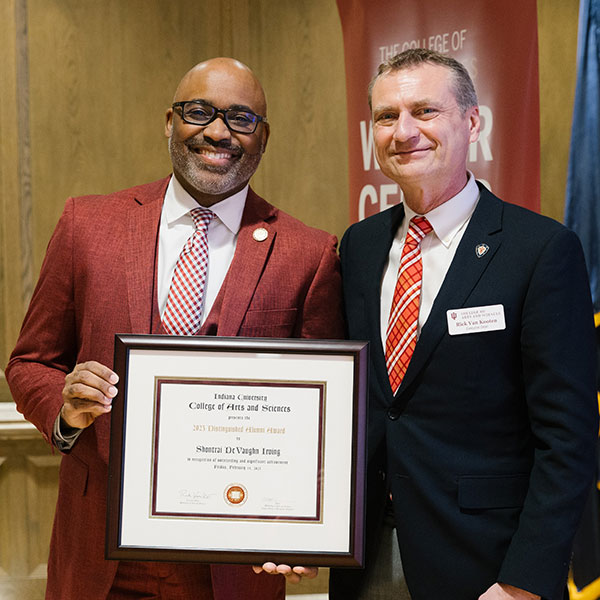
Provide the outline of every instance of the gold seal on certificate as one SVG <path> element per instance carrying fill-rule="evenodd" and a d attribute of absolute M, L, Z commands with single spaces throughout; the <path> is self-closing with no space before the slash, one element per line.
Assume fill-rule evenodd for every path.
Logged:
<path fill-rule="evenodd" d="M 234 484 L 227 487 L 225 492 L 224 497 L 227 503 L 234 506 L 240 505 L 244 503 L 246 499 L 247 495 L 247 491 L 244 486 L 238 484 Z"/>
<path fill-rule="evenodd" d="M 188 560 L 261 564 L 268 560 L 298 564 L 360 566 L 363 557 L 366 383 L 366 342 L 358 342 L 128 335 L 116 337 L 115 369 L 120 377 L 120 391 L 112 412 L 107 549 L 107 558 L 131 560 Z"/>

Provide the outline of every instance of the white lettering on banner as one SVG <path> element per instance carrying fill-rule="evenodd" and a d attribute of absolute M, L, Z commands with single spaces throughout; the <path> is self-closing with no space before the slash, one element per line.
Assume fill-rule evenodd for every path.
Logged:
<path fill-rule="evenodd" d="M 397 203 L 388 204 L 387 200 L 389 196 L 395 195 L 399 193 L 399 188 L 397 184 L 382 184 L 380 187 L 380 212 L 384 211 Z"/>
<path fill-rule="evenodd" d="M 367 199 L 369 199 L 371 205 L 377 204 L 377 192 L 375 187 L 371 184 L 367 184 L 362 188 L 359 199 L 358 206 L 358 217 L 359 221 L 365 220 L 366 214 L 366 207 Z"/>
<path fill-rule="evenodd" d="M 454 31 L 452 34 L 452 50 L 455 51 L 462 49 L 465 43 L 467 29 L 463 29 L 459 31 Z"/>
<path fill-rule="evenodd" d="M 484 105 L 480 105 L 479 110 L 482 123 L 482 126 L 478 140 L 470 144 L 469 151 L 469 162 L 476 162 L 478 157 L 477 149 L 479 144 L 481 148 L 483 160 L 488 161 L 492 161 L 493 159 L 489 138 L 493 127 L 493 114 L 490 108 Z"/>
<path fill-rule="evenodd" d="M 450 32 L 437 33 L 420 39 L 416 39 L 379 47 L 380 56 L 381 62 L 385 62 L 397 54 L 408 49 L 424 48 L 446 54 L 451 51 L 456 52 L 462 50 L 466 43 L 467 28 Z"/>
<path fill-rule="evenodd" d="M 449 49 L 449 41 L 450 33 L 445 33 L 441 35 L 440 34 L 428 37 L 428 48 L 444 54 L 448 53 Z"/>
<path fill-rule="evenodd" d="M 368 123 L 368 130 L 366 121 L 360 121 L 360 132 L 363 163 L 363 167 L 365 171 L 371 170 L 371 162 L 373 162 L 376 170 L 381 170 L 375 158 L 373 138 L 373 129 L 371 120 Z"/>
<path fill-rule="evenodd" d="M 383 46 L 379 47 L 381 60 L 382 63 L 393 57 L 401 51 L 401 44 L 397 43 L 389 46 Z"/>
<path fill-rule="evenodd" d="M 397 184 L 391 183 L 389 184 L 383 184 L 379 186 L 379 195 L 376 188 L 373 184 L 368 184 L 363 187 L 360 194 L 358 205 L 358 219 L 360 221 L 366 218 L 367 201 L 371 205 L 380 205 L 377 212 L 381 212 L 393 206 L 402 200 L 402 193 Z M 396 202 L 388 203 L 388 197 L 400 194 Z"/>

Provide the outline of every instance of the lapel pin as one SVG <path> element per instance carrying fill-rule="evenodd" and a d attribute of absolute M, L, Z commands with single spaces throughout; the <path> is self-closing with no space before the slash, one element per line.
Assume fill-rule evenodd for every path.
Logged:
<path fill-rule="evenodd" d="M 489 250 L 489 246 L 483 243 L 481 243 L 476 246 L 475 250 L 477 258 L 482 258 Z"/>
<path fill-rule="evenodd" d="M 254 240 L 258 242 L 260 242 L 265 241 L 268 237 L 268 231 L 264 228 L 261 227 L 254 230 L 252 235 Z"/>

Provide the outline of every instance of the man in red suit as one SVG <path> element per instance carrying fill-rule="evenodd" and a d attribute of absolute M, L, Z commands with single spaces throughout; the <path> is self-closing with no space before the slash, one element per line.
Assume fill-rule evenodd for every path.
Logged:
<path fill-rule="evenodd" d="M 104 560 L 107 471 L 111 404 L 117 393 L 118 378 L 111 368 L 115 333 L 165 333 L 164 317 L 174 272 L 184 245 L 195 232 L 190 210 L 201 206 L 212 210 L 207 236 L 208 275 L 200 304 L 200 319 L 196 335 L 335 338 L 343 336 L 339 270 L 334 236 L 308 227 L 261 199 L 247 185 L 257 168 L 269 136 L 264 93 L 258 80 L 246 66 L 232 59 L 218 58 L 199 64 L 183 77 L 165 119 L 174 176 L 105 196 L 91 196 L 69 199 L 48 247 L 46 258 L 16 347 L 5 372 L 19 410 L 40 430 L 45 439 L 64 453 L 60 470 L 59 494 L 49 558 L 47 598 L 101 600 L 137 597 L 174 599 L 263 600 L 284 598 L 285 578 L 254 574 L 249 566 L 120 562 Z"/>

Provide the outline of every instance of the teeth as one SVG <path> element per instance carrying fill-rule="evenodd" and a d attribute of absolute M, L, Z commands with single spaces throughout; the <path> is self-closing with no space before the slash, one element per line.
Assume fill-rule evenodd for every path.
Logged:
<path fill-rule="evenodd" d="M 208 151 L 200 151 L 200 154 L 202 154 L 212 159 L 227 159 L 231 157 L 231 154 L 227 153 L 219 153 Z"/>

